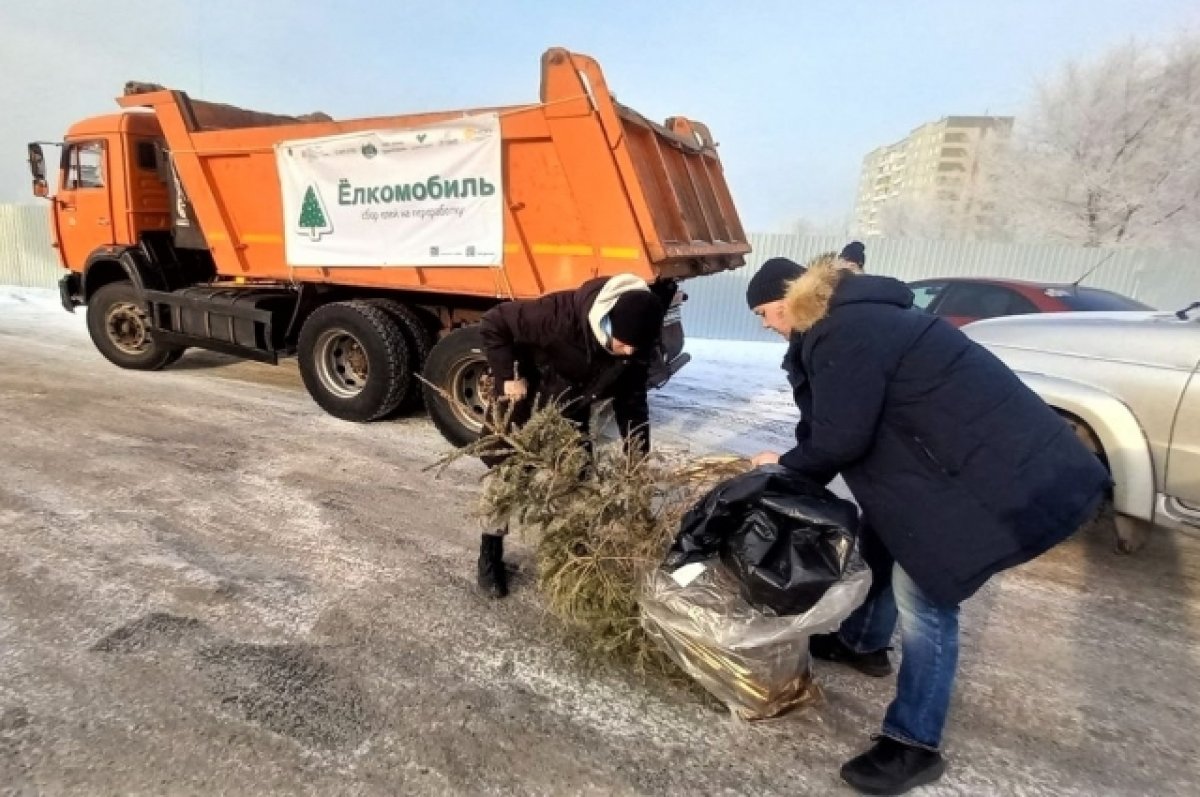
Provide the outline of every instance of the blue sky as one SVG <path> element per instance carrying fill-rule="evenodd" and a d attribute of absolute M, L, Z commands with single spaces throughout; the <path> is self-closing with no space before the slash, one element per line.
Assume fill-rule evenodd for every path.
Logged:
<path fill-rule="evenodd" d="M 1193 0 L 1005 0 L 1001 2 L 685 2 L 499 2 L 384 2 L 116 0 L 83 3 L 64 0 L 5 0 L 0 15 L 0 201 L 30 201 L 22 147 L 27 140 L 57 138 L 74 118 L 110 111 L 124 81 L 136 79 L 169 84 L 206 98 L 285 113 L 321 110 L 341 118 L 536 100 L 540 53 L 549 46 L 562 45 L 597 57 L 619 99 L 656 120 L 680 113 L 707 122 L 720 142 L 729 181 L 747 227 L 761 231 L 780 229 L 796 218 L 837 219 L 849 212 L 863 154 L 926 121 L 953 114 L 1018 114 L 1033 85 L 1071 58 L 1084 57 L 1131 38 L 1158 39 L 1200 24 L 1200 5 Z"/>

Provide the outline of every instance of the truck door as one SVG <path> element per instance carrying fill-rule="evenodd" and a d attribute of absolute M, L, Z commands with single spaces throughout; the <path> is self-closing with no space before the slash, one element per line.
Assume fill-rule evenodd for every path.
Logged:
<path fill-rule="evenodd" d="M 96 248 L 115 243 L 110 191 L 108 187 L 111 177 L 107 147 L 104 140 L 69 142 L 64 148 L 61 173 L 61 187 L 55 198 L 61 249 L 65 263 L 73 270 L 80 271 L 89 256 Z"/>

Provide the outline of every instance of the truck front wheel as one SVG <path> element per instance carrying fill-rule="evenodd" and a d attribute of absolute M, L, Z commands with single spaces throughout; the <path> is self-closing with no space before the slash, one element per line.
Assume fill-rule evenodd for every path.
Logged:
<path fill-rule="evenodd" d="M 149 319 L 139 292 L 130 282 L 116 282 L 100 287 L 87 304 L 87 326 L 92 341 L 101 354 L 111 362 L 123 368 L 138 370 L 157 370 L 179 359 L 183 352 L 182 348 L 165 346 L 156 342 L 151 335 Z"/>
<path fill-rule="evenodd" d="M 299 337 L 298 360 L 303 381 L 312 398 L 328 413 L 344 420 L 364 422 L 378 419 L 395 410 L 409 388 L 412 377 L 408 347 L 402 332 L 394 319 L 382 309 L 362 301 L 348 301 L 328 304 L 315 310 L 304 323 Z"/>

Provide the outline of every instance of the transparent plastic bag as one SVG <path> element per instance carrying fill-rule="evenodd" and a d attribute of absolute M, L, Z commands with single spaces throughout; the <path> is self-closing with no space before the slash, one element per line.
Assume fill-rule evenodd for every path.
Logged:
<path fill-rule="evenodd" d="M 769 719 L 816 700 L 818 693 L 810 672 L 809 636 L 834 631 L 848 615 L 864 601 L 871 582 L 870 572 L 857 558 L 841 579 L 830 586 L 814 606 L 802 614 L 779 616 L 757 610 L 742 597 L 737 580 L 718 559 L 688 564 L 674 571 L 658 568 L 644 579 L 640 601 L 642 628 L 692 678 L 739 716 L 747 720 Z"/>

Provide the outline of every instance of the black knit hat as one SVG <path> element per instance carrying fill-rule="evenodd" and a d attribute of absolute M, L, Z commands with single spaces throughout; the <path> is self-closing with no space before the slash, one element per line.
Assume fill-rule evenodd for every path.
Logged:
<path fill-rule="evenodd" d="M 865 269 L 865 247 L 863 243 L 858 241 L 853 241 L 844 247 L 839 256 L 841 259 L 858 265 L 860 269 Z"/>
<path fill-rule="evenodd" d="M 746 298 L 750 310 L 773 301 L 782 300 L 790 283 L 805 273 L 804 267 L 787 258 L 777 257 L 766 260 L 749 282 L 746 293 Z"/>
<path fill-rule="evenodd" d="M 661 301 L 651 291 L 635 290 L 620 294 L 609 313 L 612 336 L 640 350 L 650 347 L 659 339 L 664 321 L 665 310 Z"/>

